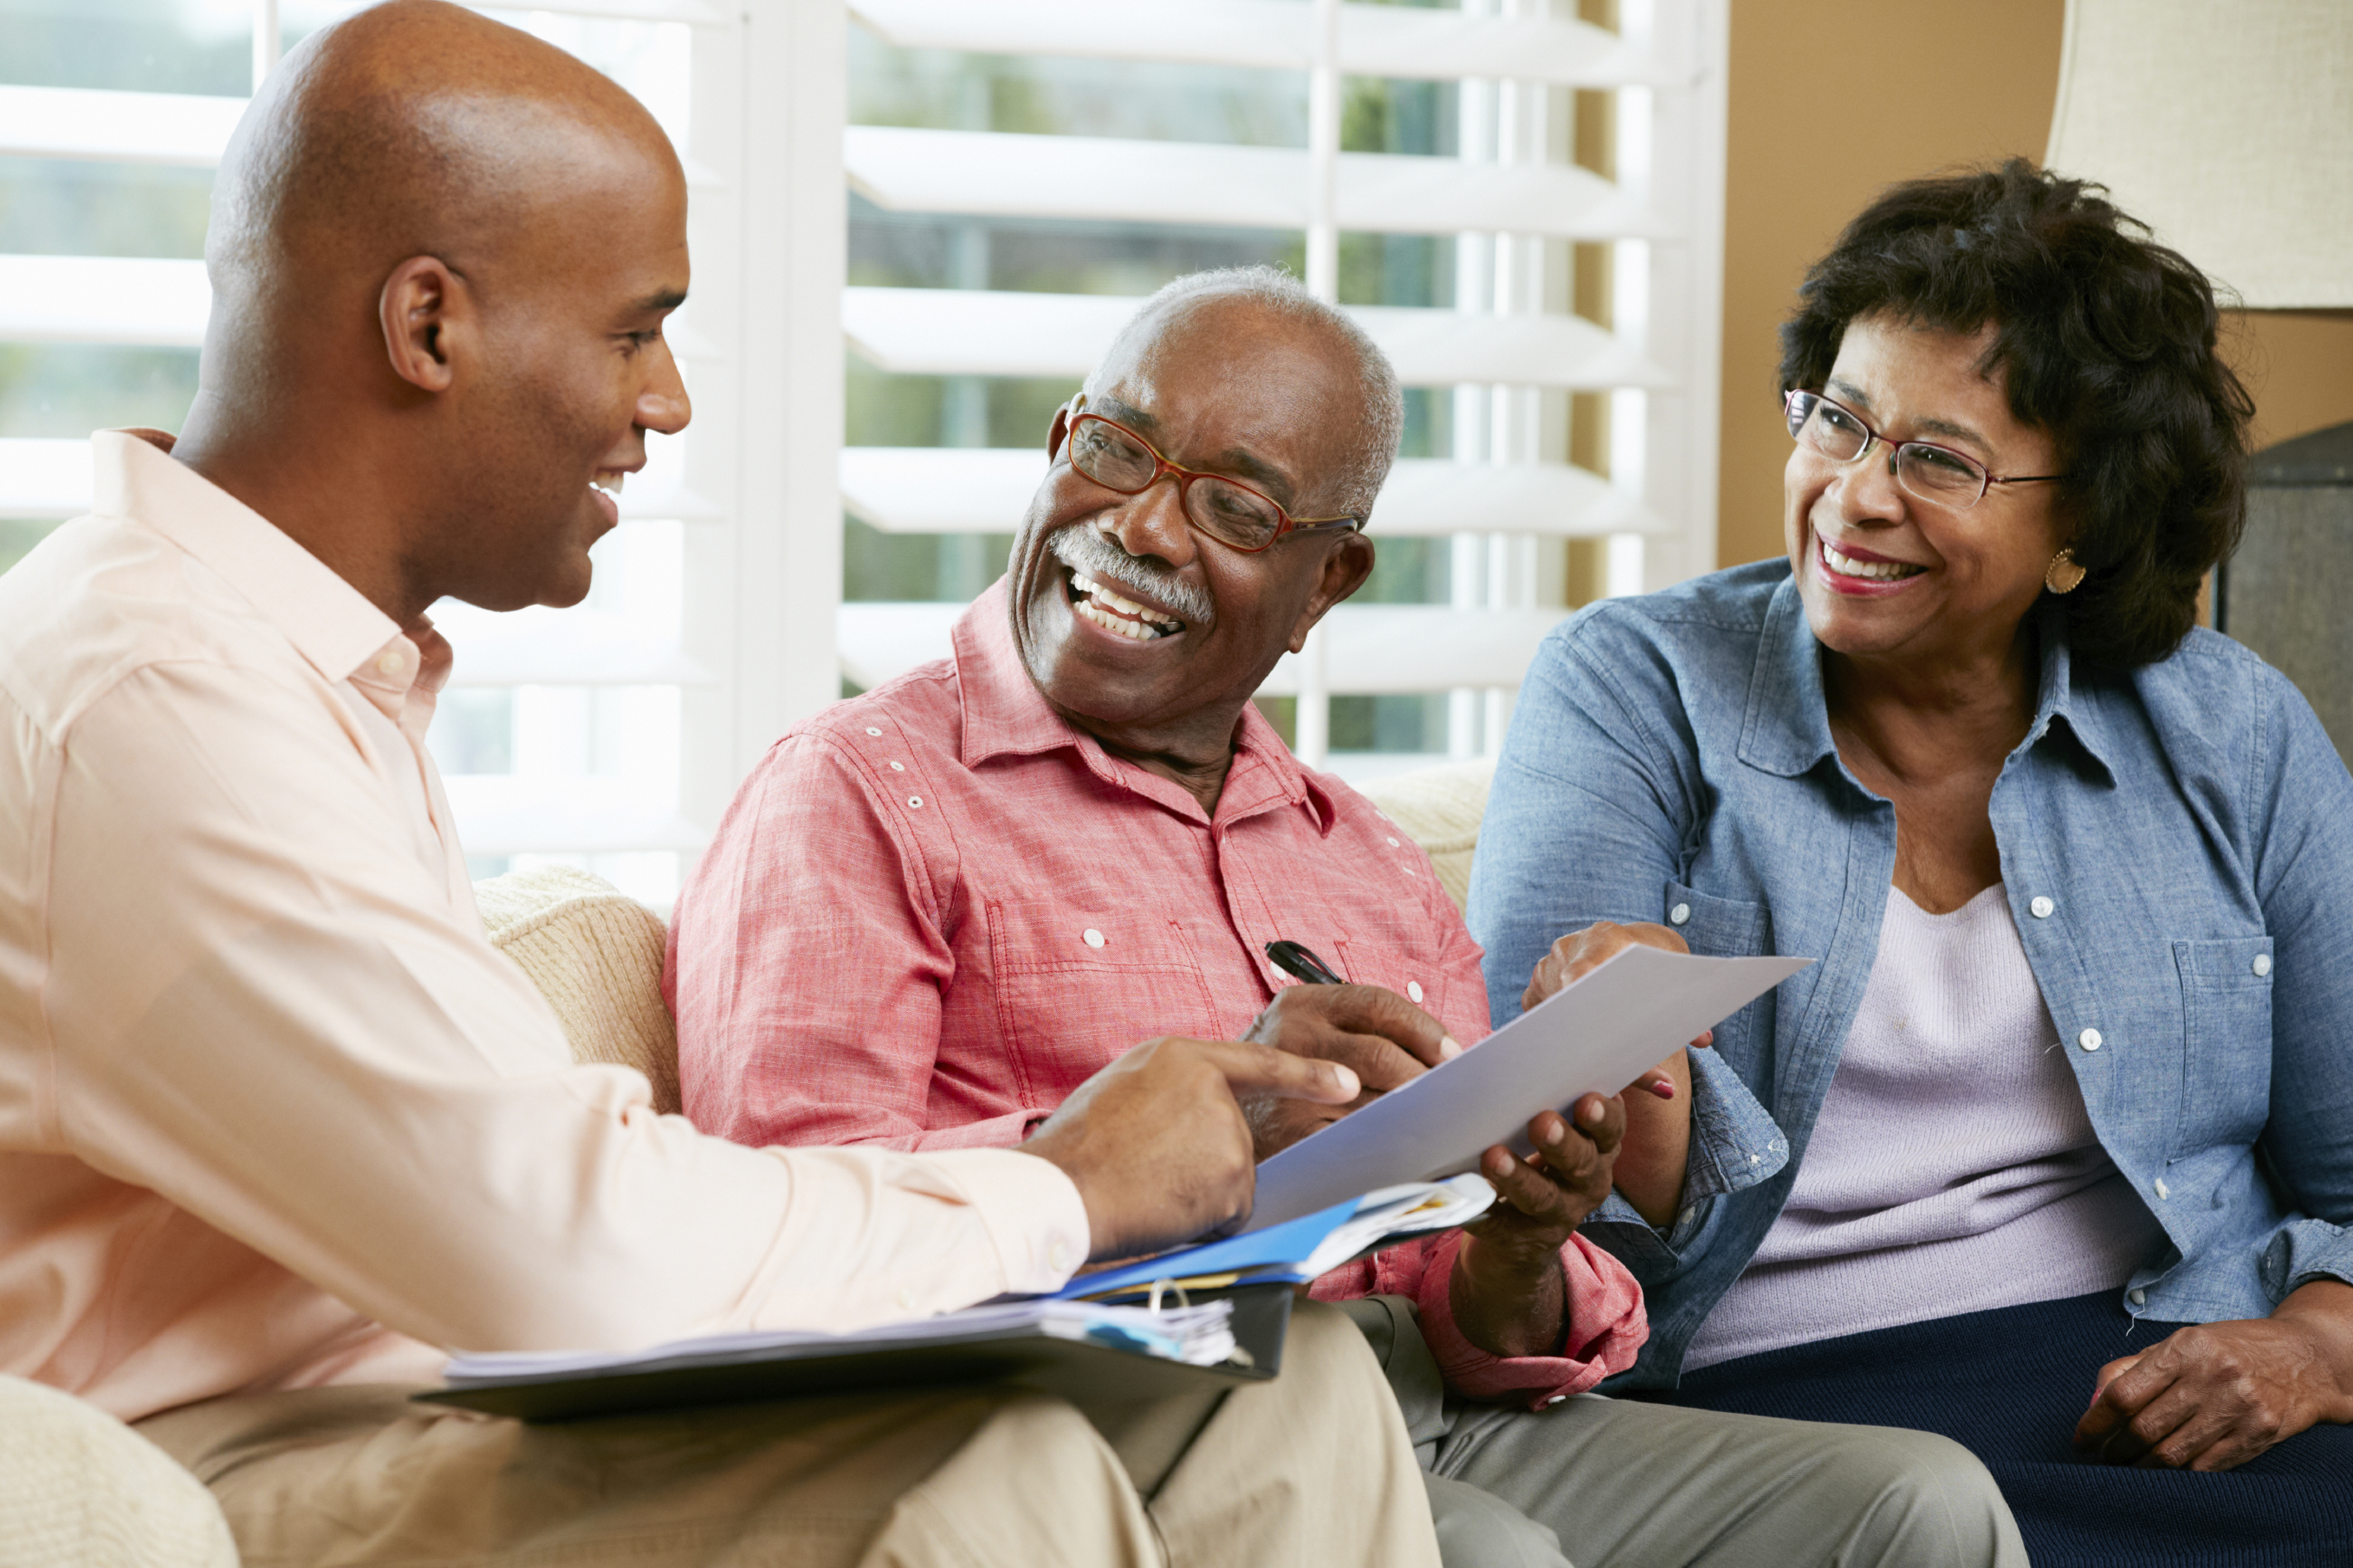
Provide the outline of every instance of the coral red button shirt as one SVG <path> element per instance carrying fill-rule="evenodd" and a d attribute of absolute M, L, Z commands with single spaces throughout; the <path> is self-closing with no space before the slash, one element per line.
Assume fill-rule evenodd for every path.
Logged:
<path fill-rule="evenodd" d="M 1349 979 L 1407 994 L 1467 1044 L 1489 1032 L 1480 951 L 1417 845 L 1344 783 L 1303 768 L 1253 707 L 1244 707 L 1235 758 L 1213 815 L 1182 786 L 1117 758 L 1057 716 L 1032 684 L 1013 644 L 1002 584 L 984 594 L 954 629 L 954 654 L 796 726 L 745 781 L 679 902 L 664 984 L 677 1016 L 684 1110 L 702 1128 L 752 1144 L 865 1143 L 920 1150 L 1017 1144 L 1082 1082 L 1136 1043 L 1163 1034 L 1239 1039 L 1286 978 L 1264 961 L 1269 941 L 1300 941 Z M 1421 1300 L 1425 1335 L 1464 1393 L 1549 1395 L 1580 1390 L 1630 1362 L 1645 1333 L 1638 1288 L 1615 1260 L 1575 1237 L 1563 1254 L 1575 1317 L 1569 1358 L 1497 1363 L 1454 1333 L 1445 1288 L 1456 1244 L 1451 1238 L 1387 1253 L 1318 1283 L 1319 1296 L 1396 1291 Z"/>

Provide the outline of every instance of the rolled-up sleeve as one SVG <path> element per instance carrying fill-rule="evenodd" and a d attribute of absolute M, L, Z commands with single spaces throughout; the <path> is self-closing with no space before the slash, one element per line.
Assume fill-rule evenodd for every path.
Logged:
<path fill-rule="evenodd" d="M 1415 1302 L 1420 1331 L 1451 1390 L 1472 1399 L 1522 1402 L 1535 1409 L 1587 1390 L 1633 1364 L 1649 1331 L 1640 1287 L 1622 1263 L 1579 1235 L 1571 1237 L 1560 1250 L 1567 1321 L 1561 1353 L 1552 1356 L 1499 1357 L 1473 1346 L 1459 1331 L 1451 1306 L 1451 1281 L 1463 1236 L 1459 1230 L 1405 1243 L 1318 1279 L 1310 1291 L 1317 1300 L 1342 1300 L 1377 1293 L 1400 1295 Z"/>
<path fill-rule="evenodd" d="M 846 1330 L 1060 1285 L 1088 1251 L 1085 1207 L 1070 1181 L 1046 1162 L 1007 1150 L 942 1153 L 744 1148 L 651 1110 L 645 1079 L 624 1068 L 572 1065 L 558 1023 L 520 971 L 491 949 L 394 832 L 401 806 L 353 740 L 322 715 L 320 695 L 264 674 L 195 661 L 149 667 L 116 683 L 42 763 L 55 804 L 42 910 L 48 967 L 39 1014 L 52 1070 L 44 1113 L 58 1145 L 108 1175 L 145 1187 L 396 1331 L 448 1349 L 612 1349 L 745 1327 Z"/>

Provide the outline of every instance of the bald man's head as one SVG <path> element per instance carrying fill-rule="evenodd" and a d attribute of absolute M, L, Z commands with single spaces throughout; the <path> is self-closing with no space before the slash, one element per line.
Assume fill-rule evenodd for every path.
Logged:
<path fill-rule="evenodd" d="M 374 476 L 381 504 L 356 522 L 376 534 L 326 542 L 388 552 L 403 601 L 450 594 L 495 607 L 575 601 L 587 587 L 586 547 L 617 515 L 591 482 L 641 465 L 644 430 L 681 427 L 687 403 L 659 329 L 686 289 L 685 186 L 674 151 L 648 111 L 609 79 L 549 44 L 439 0 L 391 0 L 312 34 L 272 74 L 232 136 L 216 183 L 206 255 L 215 296 L 193 433 L 208 460 L 236 469 L 235 451 L 324 444 Z M 263 513 L 319 551 L 298 520 L 304 498 L 285 494 Z"/>
<path fill-rule="evenodd" d="M 206 251 L 215 288 L 247 289 L 348 268 L 385 273 L 400 259 L 419 253 L 479 263 L 504 258 L 561 223 L 566 207 L 634 158 L 676 172 L 677 160 L 658 123 L 627 91 L 582 62 L 537 38 L 440 0 L 392 0 L 315 32 L 286 58 L 258 95 L 227 148 L 216 186 Z"/>

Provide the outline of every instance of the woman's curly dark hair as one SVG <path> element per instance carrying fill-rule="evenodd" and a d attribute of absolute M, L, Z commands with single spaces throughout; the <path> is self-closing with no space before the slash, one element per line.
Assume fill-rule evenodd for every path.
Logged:
<path fill-rule="evenodd" d="M 1820 391 L 1850 323 L 1872 313 L 1966 335 L 1992 323 L 1998 332 L 1983 369 L 2003 371 L 2013 416 L 2053 436 L 2063 472 L 2059 502 L 2074 529 L 2071 547 L 2088 576 L 2065 603 L 2075 655 L 2113 666 L 2133 667 L 2167 658 L 2190 632 L 2202 577 L 2234 549 L 2242 529 L 2249 395 L 2217 351 L 2218 309 L 2208 279 L 2105 199 L 2105 188 L 2011 160 L 2000 168 L 1899 184 L 1880 195 L 1806 275 L 1799 312 L 1782 327 L 1781 387 Z"/>

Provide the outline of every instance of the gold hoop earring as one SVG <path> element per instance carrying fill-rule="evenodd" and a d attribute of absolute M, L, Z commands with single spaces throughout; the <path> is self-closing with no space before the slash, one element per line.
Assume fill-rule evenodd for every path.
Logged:
<path fill-rule="evenodd" d="M 2073 592 L 2081 585 L 2086 574 L 2086 569 L 2074 560 L 2071 548 L 2061 550 L 2052 557 L 2044 575 L 2044 585 L 2052 595 L 2063 595 Z"/>

